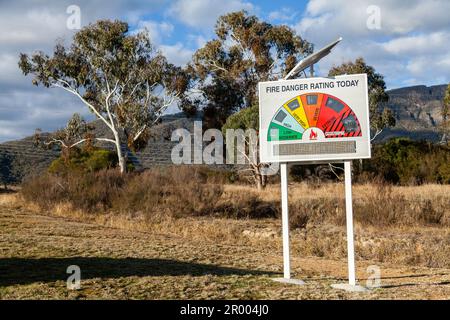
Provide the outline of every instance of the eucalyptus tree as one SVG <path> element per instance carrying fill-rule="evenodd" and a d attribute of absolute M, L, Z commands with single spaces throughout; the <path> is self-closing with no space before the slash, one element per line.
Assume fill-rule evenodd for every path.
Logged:
<path fill-rule="evenodd" d="M 127 23 L 119 21 L 101 20 L 82 29 L 74 35 L 72 43 L 67 47 L 60 43 L 55 46 L 52 56 L 38 51 L 32 55 L 20 54 L 19 66 L 25 75 L 33 75 L 33 84 L 62 89 L 78 98 L 84 106 L 106 125 L 110 134 L 104 137 L 95 137 L 94 140 L 112 143 L 115 147 L 121 172 L 126 172 L 126 160 L 123 149 L 127 146 L 136 149 L 145 146 L 151 126 L 157 122 L 168 107 L 182 98 L 189 81 L 182 69 L 167 62 L 166 58 L 152 45 L 147 30 L 131 33 Z M 81 139 L 73 144 L 83 143 Z"/>
<path fill-rule="evenodd" d="M 329 72 L 329 76 L 335 76 L 345 74 L 358 74 L 363 73 L 367 74 L 368 80 L 369 109 L 370 117 L 370 125 L 374 132 L 371 140 L 373 140 L 382 132 L 384 128 L 395 126 L 396 121 L 393 113 L 390 109 L 386 108 L 386 104 L 389 100 L 389 96 L 386 92 L 386 86 L 383 75 L 375 71 L 374 67 L 367 65 L 363 58 L 359 57 L 353 63 L 352 61 L 333 67 Z"/>
<path fill-rule="evenodd" d="M 252 178 L 259 189 L 265 187 L 264 164 L 260 163 L 257 146 L 251 142 L 258 141 L 256 136 L 258 128 L 258 82 L 265 81 L 278 80 L 284 76 L 305 56 L 312 52 L 312 45 L 297 34 L 290 27 L 283 25 L 273 25 L 243 11 L 238 11 L 219 17 L 215 27 L 216 37 L 207 43 L 194 54 L 188 69 L 197 82 L 200 104 L 196 106 L 202 108 L 206 128 L 222 128 L 224 132 L 228 130 L 236 130 L 233 134 L 227 135 L 227 145 L 234 145 L 234 139 L 245 141 L 245 146 L 237 147 L 237 152 L 246 158 L 248 166 L 244 170 L 251 173 Z M 233 157 L 227 148 L 227 163 L 229 157 Z M 239 137 L 235 134 L 243 134 L 245 130 L 247 136 Z"/>
<path fill-rule="evenodd" d="M 201 94 L 202 102 L 200 106 L 204 112 L 206 127 L 221 128 L 229 116 L 240 109 L 258 105 L 257 88 L 258 82 L 263 81 L 277 80 L 291 70 L 301 58 L 312 51 L 312 45 L 298 35 L 290 27 L 283 25 L 275 25 L 262 21 L 255 16 L 249 15 L 244 11 L 240 11 L 227 14 L 219 18 L 215 27 L 216 37 L 208 42 L 201 48 L 195 52 L 189 68 L 193 76 L 197 78 L 197 88 Z"/>

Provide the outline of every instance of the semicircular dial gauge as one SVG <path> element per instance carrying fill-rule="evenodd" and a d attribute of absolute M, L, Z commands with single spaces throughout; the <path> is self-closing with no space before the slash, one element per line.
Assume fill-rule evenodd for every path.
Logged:
<path fill-rule="evenodd" d="M 311 93 L 298 96 L 288 101 L 277 109 L 270 123 L 268 134 L 268 141 L 298 140 L 305 139 L 315 140 L 317 128 L 322 132 L 325 139 L 362 136 L 360 123 L 352 109 L 346 103 L 334 96 L 323 93 Z M 310 132 L 307 138 L 305 135 L 306 131 Z"/>

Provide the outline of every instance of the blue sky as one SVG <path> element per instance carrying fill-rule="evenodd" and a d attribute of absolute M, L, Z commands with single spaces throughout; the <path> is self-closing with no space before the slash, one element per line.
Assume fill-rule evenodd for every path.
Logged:
<path fill-rule="evenodd" d="M 36 50 L 51 51 L 56 39 L 62 38 L 69 42 L 75 31 L 67 28 L 67 19 L 71 16 L 66 11 L 71 4 L 80 7 L 82 26 L 103 18 L 126 20 L 135 31 L 146 27 L 153 41 L 172 63 L 182 65 L 188 62 L 192 54 L 208 40 L 214 37 L 214 23 L 219 16 L 228 12 L 244 9 L 262 19 L 274 24 L 286 24 L 293 28 L 296 32 L 319 48 L 340 36 L 345 38 L 334 51 L 316 67 L 319 75 L 326 75 L 330 67 L 361 56 L 379 72 L 383 74 L 389 89 L 414 85 L 436 85 L 450 82 L 450 18 L 450 0 L 362 0 L 358 1 L 340 0 L 267 1 L 245 0 L 127 0 L 104 1 L 72 0 L 52 1 L 48 0 L 8 1 L 0 0 L 0 142 L 24 137 L 33 133 L 35 129 L 52 130 L 62 127 L 74 112 L 90 115 L 79 102 L 68 94 L 59 90 L 32 87 L 29 78 L 23 76 L 17 67 L 19 52 L 31 53 Z"/>

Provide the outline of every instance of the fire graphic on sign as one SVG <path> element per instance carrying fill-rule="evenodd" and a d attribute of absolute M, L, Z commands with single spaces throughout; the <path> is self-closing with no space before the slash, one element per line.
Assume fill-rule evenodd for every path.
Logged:
<path fill-rule="evenodd" d="M 311 130 L 309 138 L 311 139 L 309 140 L 317 140 L 318 135 L 317 132 L 316 132 L 313 130 Z"/>

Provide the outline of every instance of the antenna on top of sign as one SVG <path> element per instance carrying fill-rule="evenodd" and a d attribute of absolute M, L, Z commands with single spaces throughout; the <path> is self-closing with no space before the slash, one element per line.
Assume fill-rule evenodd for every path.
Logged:
<path fill-rule="evenodd" d="M 345 177 L 346 216 L 347 224 L 347 239 L 348 261 L 349 284 L 342 284 L 332 285 L 333 288 L 351 291 L 363 291 L 368 290 L 363 287 L 356 285 L 355 269 L 354 248 L 353 218 L 352 207 L 351 174 L 351 160 L 344 161 Z M 284 273 L 284 278 L 274 279 L 275 281 L 294 284 L 304 284 L 303 280 L 291 279 L 290 260 L 289 235 L 288 193 L 287 162 L 280 163 L 282 210 L 283 249 Z M 320 50 L 301 60 L 282 80 L 289 80 L 296 76 L 307 68 L 311 68 L 311 77 L 314 77 L 314 71 L 313 66 L 323 58 L 326 57 L 337 44 L 342 41 L 342 36 L 335 41 L 329 44 Z"/>

